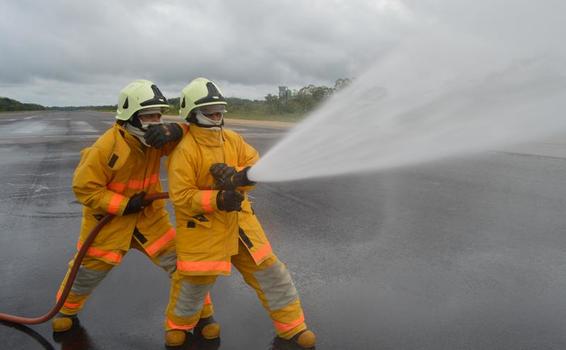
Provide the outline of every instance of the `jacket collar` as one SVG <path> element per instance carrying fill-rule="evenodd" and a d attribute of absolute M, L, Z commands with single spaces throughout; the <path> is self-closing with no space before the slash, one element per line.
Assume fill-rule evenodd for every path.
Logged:
<path fill-rule="evenodd" d="M 125 146 L 126 146 L 131 149 L 135 149 L 143 152 L 145 151 L 147 147 L 143 145 L 139 139 L 135 136 L 128 132 L 122 125 L 116 124 L 115 123 L 115 128 L 116 128 L 119 135 L 118 139 L 119 138 L 122 139 L 125 143 L 124 147 Z"/>
<path fill-rule="evenodd" d="M 196 142 L 199 144 L 212 147 L 222 147 L 224 143 L 223 130 L 215 128 L 207 128 L 199 127 L 198 125 L 191 123 L 190 126 L 190 132 L 193 136 Z"/>
<path fill-rule="evenodd" d="M 128 133 L 122 126 L 118 124 L 114 124 L 113 128 L 114 138 L 114 143 L 111 157 L 115 157 L 115 161 L 113 164 L 112 169 L 116 170 L 121 168 L 125 163 L 129 156 L 132 151 L 144 152 L 146 147 L 142 145 L 140 141 L 134 136 Z"/>

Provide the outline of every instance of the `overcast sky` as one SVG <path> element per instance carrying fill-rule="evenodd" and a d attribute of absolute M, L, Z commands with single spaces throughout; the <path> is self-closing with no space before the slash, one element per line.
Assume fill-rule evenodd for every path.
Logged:
<path fill-rule="evenodd" d="M 537 45 L 562 46 L 565 8 L 563 0 L 493 0 L 489 1 L 417 0 L 314 0 L 184 1 L 180 0 L 148 1 L 142 0 L 112 1 L 0 0 L 0 95 L 26 102 L 34 102 L 46 105 L 80 105 L 115 104 L 119 90 L 132 80 L 142 78 L 153 80 L 164 92 L 167 97 L 177 97 L 181 88 L 194 78 L 204 76 L 217 81 L 227 96 L 262 98 L 268 93 L 276 93 L 278 84 L 298 88 L 310 84 L 332 85 L 337 78 L 358 76 L 409 35 L 426 25 L 444 26 L 449 30 L 472 32 L 486 40 L 498 40 L 509 45 L 510 49 L 531 49 Z"/>

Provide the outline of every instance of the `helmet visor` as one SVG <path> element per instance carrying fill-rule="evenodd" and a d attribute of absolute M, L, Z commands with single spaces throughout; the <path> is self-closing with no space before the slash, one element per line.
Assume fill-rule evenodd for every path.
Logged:
<path fill-rule="evenodd" d="M 152 115 L 158 114 L 161 115 L 162 113 L 162 108 L 149 108 L 138 111 L 137 115 L 139 116 Z"/>
<path fill-rule="evenodd" d="M 208 117 L 214 114 L 218 113 L 223 114 L 227 112 L 227 111 L 224 105 L 216 104 L 218 105 L 209 105 L 200 107 L 199 109 L 202 113 L 204 115 Z"/>

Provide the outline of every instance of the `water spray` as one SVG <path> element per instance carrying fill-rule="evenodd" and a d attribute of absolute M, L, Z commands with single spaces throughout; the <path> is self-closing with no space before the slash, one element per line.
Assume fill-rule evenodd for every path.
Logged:
<path fill-rule="evenodd" d="M 470 36 L 458 36 L 428 32 L 403 42 L 344 90 L 336 94 L 293 129 L 260 160 L 248 173 L 251 180 L 261 182 L 286 181 L 359 172 L 379 171 L 389 168 L 415 164 L 447 157 L 454 157 L 544 138 L 566 129 L 566 119 L 562 116 L 566 108 L 566 56 L 551 50 L 541 50 L 518 53 L 504 46 L 486 42 Z"/>

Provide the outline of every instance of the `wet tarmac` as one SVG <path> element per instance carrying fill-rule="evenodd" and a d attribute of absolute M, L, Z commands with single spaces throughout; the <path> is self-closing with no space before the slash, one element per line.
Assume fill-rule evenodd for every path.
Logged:
<path fill-rule="evenodd" d="M 318 335 L 320 349 L 566 349 L 566 144 L 558 142 L 487 152 L 468 158 L 446 160 L 381 173 L 273 184 L 260 184 L 254 194 L 255 208 L 277 254 L 288 265 L 301 296 L 308 324 Z M 79 152 L 113 123 L 111 114 L 91 112 L 0 113 L 0 311 L 29 317 L 45 313 L 54 302 L 54 295 L 74 250 L 82 212 L 70 188 L 73 170 L 79 159 Z M 168 294 L 168 278 L 139 253 L 133 250 L 97 289 L 80 315 L 81 324 L 64 337 L 54 337 L 48 324 L 26 327 L 0 323 L 0 349 L 164 349 L 162 329 L 163 314 Z M 295 349 L 290 344 L 276 340 L 270 321 L 254 295 L 237 274 L 219 279 L 213 290 L 217 318 L 222 326 L 221 342 L 209 343 L 191 338 L 184 349 Z M 284 130 L 234 125 L 249 141 L 263 153 L 283 135 Z"/>

